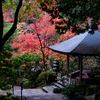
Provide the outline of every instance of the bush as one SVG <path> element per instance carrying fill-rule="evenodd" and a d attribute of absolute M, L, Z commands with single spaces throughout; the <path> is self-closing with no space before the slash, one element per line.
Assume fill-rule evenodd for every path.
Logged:
<path fill-rule="evenodd" d="M 29 88 L 37 87 L 38 83 L 38 80 L 37 80 L 40 73 L 41 73 L 41 68 L 40 70 L 41 66 L 39 63 L 39 61 L 43 60 L 40 58 L 40 55 L 34 55 L 27 53 L 26 53 L 22 55 L 20 54 L 16 55 L 18 56 L 13 56 L 13 62 L 14 60 L 13 64 L 14 68 L 20 67 L 19 68 L 18 70 L 20 74 L 23 72 L 23 75 L 20 76 L 22 76 L 26 79 L 28 79 L 29 83 L 29 85 L 27 81 L 25 84 L 25 87 L 31 87 Z"/>
<path fill-rule="evenodd" d="M 51 84 L 52 82 L 56 82 L 56 78 L 58 78 L 53 74 L 54 75 L 49 75 L 48 78 L 48 84 Z"/>
<path fill-rule="evenodd" d="M 29 81 L 30 80 L 23 78 L 23 80 L 22 80 L 24 84 L 24 88 L 27 88 L 29 85 Z"/>
<path fill-rule="evenodd" d="M 86 90 L 88 86 L 88 85 L 83 82 L 84 83 L 79 83 L 75 85 L 70 84 L 67 88 L 66 87 L 63 93 L 64 97 L 63 96 L 64 100 L 65 100 L 66 97 L 66 100 L 82 100 L 86 99 L 84 97 Z M 75 99 L 73 99 L 73 98 L 74 98 Z"/>
<path fill-rule="evenodd" d="M 53 91 L 53 93 L 59 93 L 63 92 L 64 89 L 60 88 L 54 88 Z"/>
<path fill-rule="evenodd" d="M 13 62 L 11 58 L 12 58 L 12 53 L 11 53 L 13 50 L 10 45 L 11 41 L 10 38 L 5 44 L 0 52 L 0 88 L 3 89 L 1 88 L 5 89 L 3 88 L 7 89 L 5 87 L 9 84 L 10 84 L 14 81 L 16 80 L 17 76 L 15 73 L 16 72 L 13 68 L 12 62 Z"/>
<path fill-rule="evenodd" d="M 46 79 L 48 84 L 50 84 L 55 81 L 56 77 L 52 71 L 45 71 L 47 72 L 42 72 L 39 76 L 38 78 L 40 82 L 46 81 L 44 80 Z"/>
<path fill-rule="evenodd" d="M 100 75 L 100 67 L 95 66 L 97 67 L 93 67 L 92 66 L 91 71 L 92 72 L 88 73 L 88 76 L 93 77 L 95 77 L 95 75 Z"/>
<path fill-rule="evenodd" d="M 12 58 L 13 60 L 13 64 L 14 68 L 22 67 L 29 66 L 30 66 L 32 70 L 33 67 L 32 67 L 34 64 L 34 69 L 38 68 L 37 67 L 37 66 L 41 66 L 39 63 L 39 61 L 43 60 L 40 58 L 40 55 L 35 55 L 27 53 L 22 54 L 24 55 L 18 54 L 17 56 L 13 56 Z"/>
<path fill-rule="evenodd" d="M 11 96 L 13 94 L 10 92 L 8 92 L 3 100 L 13 100 Z"/>

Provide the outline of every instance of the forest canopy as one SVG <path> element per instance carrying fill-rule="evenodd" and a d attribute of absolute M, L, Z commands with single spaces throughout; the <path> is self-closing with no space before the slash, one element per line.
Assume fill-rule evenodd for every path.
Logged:
<path fill-rule="evenodd" d="M 88 24 L 87 18 L 93 18 L 93 23 L 100 23 L 100 19 L 99 21 L 100 15 L 100 7 L 99 3 L 100 5 L 100 0 L 58 0 L 60 1 L 56 3 L 56 5 L 60 13 L 58 14 L 62 17 L 66 17 L 67 19 L 67 25 L 66 29 L 67 31 L 70 27 L 71 26 L 73 27 L 73 31 L 79 32 L 78 31 L 79 29 L 80 31 L 82 27 L 78 26 L 75 26 L 81 24 L 86 23 L 88 29 L 89 25 Z"/>

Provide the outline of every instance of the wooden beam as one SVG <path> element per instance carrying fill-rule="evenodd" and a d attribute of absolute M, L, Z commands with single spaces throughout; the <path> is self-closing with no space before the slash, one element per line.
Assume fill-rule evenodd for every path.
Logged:
<path fill-rule="evenodd" d="M 82 56 L 79 56 L 80 67 L 79 65 L 80 69 L 80 81 L 82 81 Z"/>
<path fill-rule="evenodd" d="M 99 57 L 99 68 L 100 66 L 100 55 Z"/>
<path fill-rule="evenodd" d="M 78 56 L 78 71 L 80 68 L 80 56 Z"/>

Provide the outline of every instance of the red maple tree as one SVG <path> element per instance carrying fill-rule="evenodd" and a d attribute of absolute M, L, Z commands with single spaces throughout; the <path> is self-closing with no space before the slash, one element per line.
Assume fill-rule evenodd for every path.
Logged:
<path fill-rule="evenodd" d="M 26 29 L 21 29 L 19 32 L 19 34 L 17 38 L 13 39 L 13 43 L 11 44 L 13 48 L 17 48 L 20 49 L 16 52 L 14 53 L 23 53 L 27 52 L 36 54 L 40 54 L 42 58 L 44 54 L 45 58 L 49 58 L 47 57 L 49 54 L 49 53 L 55 57 L 59 58 L 60 55 L 61 57 L 61 54 L 59 54 L 59 57 L 57 53 L 57 57 L 55 52 L 54 54 L 50 52 L 52 51 L 48 49 L 48 46 L 52 45 L 56 43 L 58 43 L 74 36 L 75 34 L 71 32 L 71 29 L 66 32 L 60 36 L 56 31 L 55 27 L 56 25 L 56 21 L 60 21 L 59 20 L 55 20 L 55 23 L 53 24 L 52 25 L 50 21 L 51 17 L 49 14 L 48 14 L 44 12 L 43 13 L 40 17 L 41 18 L 37 19 L 33 18 L 36 20 L 35 23 L 31 23 L 30 25 L 24 25 L 23 23 L 23 26 L 26 26 Z M 62 56 L 63 60 L 65 56 L 63 54 Z"/>

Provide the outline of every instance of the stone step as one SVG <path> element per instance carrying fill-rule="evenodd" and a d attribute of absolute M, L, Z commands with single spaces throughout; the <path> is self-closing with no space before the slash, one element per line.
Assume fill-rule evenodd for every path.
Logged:
<path fill-rule="evenodd" d="M 62 76 L 62 78 L 68 78 L 67 75 L 63 75 L 65 76 Z"/>
<path fill-rule="evenodd" d="M 59 62 L 54 62 L 53 65 L 56 64 L 54 65 L 59 65 Z"/>
<path fill-rule="evenodd" d="M 56 70 L 58 69 L 55 67 L 51 69 Z"/>
<path fill-rule="evenodd" d="M 58 81 L 57 82 L 57 83 L 63 86 L 64 86 L 63 83 L 64 82 Z"/>
<path fill-rule="evenodd" d="M 56 66 L 52 66 L 52 68 L 59 68 L 59 66 L 57 64 Z"/>
<path fill-rule="evenodd" d="M 53 93 L 53 87 L 51 86 L 44 86 L 46 87 L 42 87 L 43 91 L 45 91 L 47 93 Z"/>
<path fill-rule="evenodd" d="M 70 83 L 70 78 L 67 82 L 67 80 L 64 80 L 65 85 L 69 85 Z"/>
<path fill-rule="evenodd" d="M 57 81 L 57 83 L 63 86 L 69 85 L 71 83 L 69 81 L 65 80 L 64 79 L 64 83 L 60 81 Z"/>
<path fill-rule="evenodd" d="M 53 89 L 55 88 L 59 88 L 57 86 L 53 85 L 52 84 Z"/>
<path fill-rule="evenodd" d="M 63 86 L 58 83 L 55 83 L 53 84 L 59 88 L 64 88 L 64 86 Z"/>
<path fill-rule="evenodd" d="M 57 83 L 63 86 L 67 85 L 64 81 L 64 83 L 60 81 L 57 81 Z"/>
<path fill-rule="evenodd" d="M 61 80 L 60 76 L 59 78 L 58 76 L 56 80 L 57 81 Z"/>

